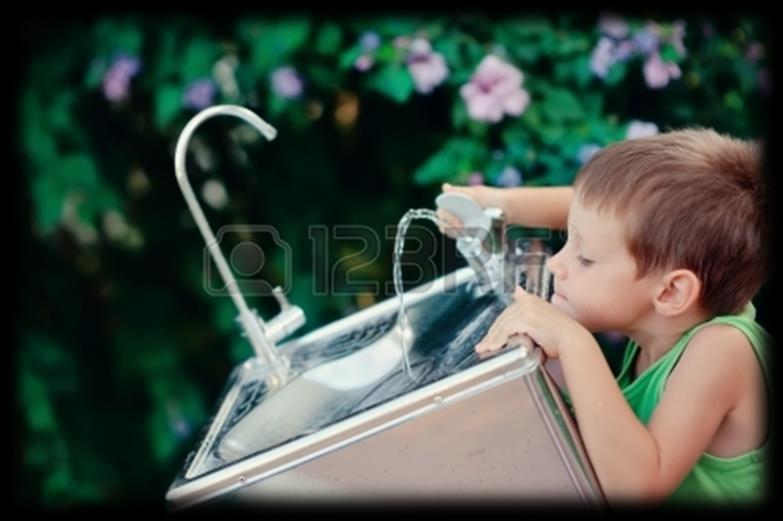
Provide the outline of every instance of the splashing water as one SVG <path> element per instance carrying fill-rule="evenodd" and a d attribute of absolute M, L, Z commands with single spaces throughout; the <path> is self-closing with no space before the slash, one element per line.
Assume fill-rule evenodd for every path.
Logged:
<path fill-rule="evenodd" d="M 393 275 L 395 290 L 399 303 L 399 309 L 397 318 L 397 322 L 400 332 L 401 346 L 403 358 L 403 371 L 411 378 L 413 378 L 408 352 L 407 340 L 409 332 L 409 325 L 404 308 L 404 297 L 401 268 L 401 257 L 403 252 L 405 235 L 410 224 L 413 219 L 428 219 L 436 224 L 446 226 L 447 224 L 438 217 L 435 211 L 428 209 L 411 209 L 403 215 L 398 224 L 397 234 L 395 240 L 393 264 Z"/>

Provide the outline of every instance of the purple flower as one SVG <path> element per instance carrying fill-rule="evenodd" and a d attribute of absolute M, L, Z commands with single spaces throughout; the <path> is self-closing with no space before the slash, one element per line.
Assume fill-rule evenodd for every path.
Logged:
<path fill-rule="evenodd" d="M 629 124 L 626 131 L 626 139 L 634 139 L 652 136 L 658 134 L 658 128 L 655 123 L 636 120 L 632 120 Z"/>
<path fill-rule="evenodd" d="M 480 185 L 484 185 L 484 181 L 483 174 L 480 172 L 472 172 L 468 177 L 468 184 L 472 186 Z"/>
<path fill-rule="evenodd" d="M 758 42 L 753 42 L 746 48 L 745 59 L 753 63 L 754 63 L 761 59 L 764 55 L 764 48 L 762 44 Z"/>
<path fill-rule="evenodd" d="M 607 13 L 601 16 L 598 23 L 600 32 L 614 39 L 621 39 L 626 37 L 629 32 L 629 26 L 623 19 L 616 15 Z"/>
<path fill-rule="evenodd" d="M 515 187 L 521 185 L 522 181 L 522 175 L 517 169 L 512 166 L 507 166 L 501 173 L 497 180 L 496 185 L 506 187 Z"/>
<path fill-rule="evenodd" d="M 206 78 L 202 78 L 192 82 L 186 87 L 182 97 L 182 103 L 184 107 L 191 108 L 198 110 L 205 108 L 213 103 L 216 92 L 216 87 L 214 82 L 210 79 Z"/>
<path fill-rule="evenodd" d="M 592 52 L 590 65 L 593 72 L 599 78 L 605 78 L 609 69 L 614 62 L 614 44 L 608 37 L 601 37 Z"/>
<path fill-rule="evenodd" d="M 598 145 L 593 143 L 589 143 L 582 146 L 577 153 L 577 157 L 580 163 L 583 164 L 587 162 L 595 153 L 599 151 L 602 147 Z"/>
<path fill-rule="evenodd" d="M 374 63 L 374 59 L 371 55 L 367 54 L 362 54 L 356 59 L 354 63 L 354 67 L 358 70 L 364 72 L 370 69 Z"/>
<path fill-rule="evenodd" d="M 376 33 L 372 31 L 369 31 L 362 34 L 360 38 L 360 44 L 362 48 L 365 52 L 372 51 L 376 49 L 380 46 L 381 40 L 380 36 Z"/>
<path fill-rule="evenodd" d="M 648 86 L 653 89 L 663 88 L 669 83 L 670 79 L 676 79 L 680 77 L 681 73 L 679 66 L 673 62 L 663 62 L 660 55 L 657 51 L 649 56 L 644 65 L 643 69 L 645 80 Z"/>
<path fill-rule="evenodd" d="M 634 41 L 629 39 L 616 41 L 604 36 L 600 38 L 591 55 L 591 69 L 596 76 L 600 78 L 605 78 L 611 66 L 618 61 L 625 61 L 632 57 L 637 51 Z"/>
<path fill-rule="evenodd" d="M 285 66 L 274 70 L 271 75 L 271 86 L 274 93 L 281 98 L 295 98 L 301 95 L 303 91 L 303 82 L 293 67 Z"/>
<path fill-rule="evenodd" d="M 128 98 L 131 78 L 138 73 L 141 64 L 138 58 L 129 55 L 119 54 L 104 75 L 102 84 L 104 94 L 108 100 L 116 102 L 122 101 Z"/>
<path fill-rule="evenodd" d="M 469 83 L 461 86 L 460 93 L 467 105 L 469 116 L 478 121 L 499 122 L 505 114 L 517 116 L 521 115 L 530 103 L 530 96 L 521 86 L 523 79 L 523 73 L 515 67 L 502 61 L 494 55 L 488 55 L 479 64 Z"/>
<path fill-rule="evenodd" d="M 447 77 L 449 72 L 444 57 L 439 53 L 433 52 L 430 43 L 426 40 L 422 38 L 417 38 L 411 44 L 407 58 L 408 69 L 413 79 L 417 92 L 425 94 L 430 92 L 437 86 Z"/>
<path fill-rule="evenodd" d="M 649 21 L 645 27 L 633 35 L 632 39 L 637 50 L 642 54 L 647 55 L 657 51 L 660 44 L 660 30 L 657 24 Z"/>

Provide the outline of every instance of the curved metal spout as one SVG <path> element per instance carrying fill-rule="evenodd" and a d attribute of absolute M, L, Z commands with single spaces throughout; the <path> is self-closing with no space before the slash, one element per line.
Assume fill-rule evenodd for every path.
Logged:
<path fill-rule="evenodd" d="M 239 320 L 257 356 L 269 364 L 276 374 L 285 379 L 288 368 L 276 351 L 274 344 L 265 335 L 265 324 L 257 314 L 249 309 L 238 288 L 237 283 L 220 249 L 216 239 L 207 221 L 190 185 L 185 166 L 186 154 L 191 136 L 199 125 L 211 117 L 222 115 L 238 117 L 256 128 L 270 141 L 276 137 L 277 130 L 247 108 L 233 105 L 217 105 L 203 110 L 191 119 L 183 129 L 177 143 L 175 153 L 175 171 L 178 182 L 188 206 L 224 281 L 231 297 L 239 312 Z"/>

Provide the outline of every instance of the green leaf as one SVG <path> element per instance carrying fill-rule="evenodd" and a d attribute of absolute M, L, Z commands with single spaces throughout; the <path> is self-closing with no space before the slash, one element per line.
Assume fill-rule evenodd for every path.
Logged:
<path fill-rule="evenodd" d="M 466 105 L 461 98 L 460 98 L 453 103 L 452 112 L 452 124 L 455 129 L 460 129 L 466 126 L 470 119 L 468 114 Z"/>
<path fill-rule="evenodd" d="M 673 45 L 672 43 L 667 43 L 662 45 L 660 49 L 660 54 L 662 61 L 667 62 L 672 62 L 677 63 L 681 62 L 683 58 Z"/>
<path fill-rule="evenodd" d="M 550 22 L 545 17 L 537 16 L 533 16 L 520 20 L 515 20 L 509 23 L 513 28 L 514 32 L 519 36 L 523 38 L 529 38 L 549 34 L 553 29 Z"/>
<path fill-rule="evenodd" d="M 110 19 L 105 19 L 97 22 L 95 28 L 95 38 L 98 54 L 107 57 L 116 52 L 123 52 L 137 56 L 141 53 L 142 39 L 142 34 L 140 30 L 127 22 L 120 22 Z"/>
<path fill-rule="evenodd" d="M 270 116 L 276 117 L 286 111 L 290 104 L 290 100 L 282 98 L 270 92 L 268 99 L 267 107 L 269 111 Z"/>
<path fill-rule="evenodd" d="M 373 89 L 385 95 L 400 104 L 406 102 L 414 91 L 414 83 L 407 69 L 402 64 L 389 64 L 384 67 L 377 73 L 368 79 L 368 86 Z"/>
<path fill-rule="evenodd" d="M 95 58 L 90 64 L 85 74 L 84 81 L 84 86 L 89 89 L 94 89 L 101 85 L 105 74 L 108 69 L 108 61 L 104 58 Z"/>
<path fill-rule="evenodd" d="M 414 174 L 414 181 L 418 184 L 425 184 L 453 180 L 464 174 L 484 167 L 488 154 L 485 142 L 466 138 L 452 138 L 444 146 L 428 159 Z"/>
<path fill-rule="evenodd" d="M 88 193 L 94 190 L 99 185 L 97 170 L 91 157 L 84 153 L 79 153 L 62 157 L 58 165 L 57 176 L 70 188 L 76 188 Z"/>
<path fill-rule="evenodd" d="M 321 54 L 332 55 L 337 52 L 340 46 L 342 37 L 341 30 L 337 24 L 329 22 L 325 24 L 319 29 L 315 42 L 315 50 Z"/>
<path fill-rule="evenodd" d="M 372 20 L 370 26 L 375 27 L 377 32 L 383 36 L 387 37 L 391 37 L 408 35 L 414 32 L 419 28 L 421 21 L 411 16 L 403 17 L 389 17 L 379 18 Z"/>
<path fill-rule="evenodd" d="M 609 86 L 615 86 L 619 84 L 625 77 L 627 73 L 627 65 L 623 62 L 617 62 L 610 67 L 605 78 L 605 83 Z"/>
<path fill-rule="evenodd" d="M 566 160 L 562 156 L 553 154 L 548 152 L 542 152 L 539 156 L 539 162 L 546 167 L 545 177 L 550 185 L 564 185 L 571 184 L 576 173 L 575 169 L 567 167 Z"/>
<path fill-rule="evenodd" d="M 553 88 L 548 91 L 545 98 L 541 104 L 541 110 L 551 121 L 579 120 L 584 118 L 584 113 L 580 101 L 571 91 L 560 88 Z"/>
<path fill-rule="evenodd" d="M 220 48 L 213 42 L 203 38 L 196 38 L 187 45 L 182 59 L 181 70 L 182 78 L 185 82 L 189 82 L 199 78 L 212 76 L 212 68 L 220 53 Z"/>
<path fill-rule="evenodd" d="M 48 113 L 49 122 L 52 129 L 59 132 L 73 132 L 73 123 L 71 113 L 72 107 L 76 99 L 75 91 L 65 90 L 58 94 L 49 109 Z"/>
<path fill-rule="evenodd" d="M 284 64 L 290 59 L 292 54 L 305 44 L 310 30 L 310 21 L 305 18 L 298 18 L 294 17 L 270 21 L 261 21 L 255 20 L 242 23 L 239 28 L 240 38 L 246 42 L 250 51 L 250 64 L 257 75 L 264 75 L 277 66 Z"/>
<path fill-rule="evenodd" d="M 155 120 L 156 124 L 159 129 L 165 129 L 175 118 L 179 114 L 181 106 L 181 88 L 169 84 L 161 87 L 155 93 Z"/>
<path fill-rule="evenodd" d="M 352 68 L 357 59 L 363 54 L 363 50 L 360 44 L 356 44 L 345 51 L 340 55 L 339 59 L 338 66 L 340 70 L 346 70 Z"/>
<path fill-rule="evenodd" d="M 583 89 L 587 87 L 593 78 L 593 74 L 590 68 L 590 57 L 586 54 L 576 57 L 571 63 L 571 73 L 577 86 Z"/>
<path fill-rule="evenodd" d="M 65 195 L 65 188 L 53 175 L 41 173 L 32 182 L 32 193 L 35 205 L 35 210 L 36 222 L 38 226 L 43 233 L 48 233 L 52 231 L 59 225 L 62 213 L 63 202 Z"/>
<path fill-rule="evenodd" d="M 542 125 L 539 129 L 539 136 L 544 143 L 548 145 L 557 145 L 560 140 L 565 136 L 565 128 L 559 124 L 552 124 L 550 125 Z"/>

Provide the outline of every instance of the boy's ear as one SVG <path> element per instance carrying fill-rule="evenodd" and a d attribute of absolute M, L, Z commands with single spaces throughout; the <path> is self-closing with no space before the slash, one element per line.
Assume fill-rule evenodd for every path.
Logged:
<path fill-rule="evenodd" d="M 698 277 L 691 270 L 683 269 L 679 269 L 667 272 L 661 276 L 659 284 L 656 288 L 654 296 L 654 305 L 657 312 L 662 315 L 667 316 L 676 316 L 690 309 L 697 303 L 701 288 L 701 283 Z"/>

